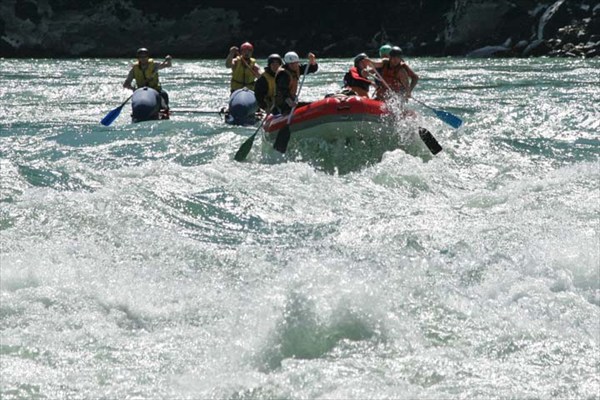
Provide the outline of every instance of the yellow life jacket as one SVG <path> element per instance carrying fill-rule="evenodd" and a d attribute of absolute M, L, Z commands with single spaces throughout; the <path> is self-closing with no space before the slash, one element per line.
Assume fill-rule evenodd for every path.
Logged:
<path fill-rule="evenodd" d="M 160 92 L 161 91 L 161 87 L 159 82 L 158 71 L 155 66 L 154 60 L 151 57 L 148 61 L 147 67 L 143 70 L 140 66 L 139 61 L 133 65 L 134 76 L 138 88 L 144 87 L 146 86 L 154 89 Z"/>
<path fill-rule="evenodd" d="M 266 71 L 261 75 L 266 79 L 268 90 L 266 95 L 264 99 L 268 107 L 267 110 L 271 109 L 274 101 L 276 90 L 276 86 L 275 75 Z"/>
<path fill-rule="evenodd" d="M 266 72 L 262 74 L 265 78 L 268 84 L 268 96 L 272 98 L 275 96 L 276 85 L 275 80 L 275 75 Z"/>
<path fill-rule="evenodd" d="M 232 72 L 231 85 L 231 92 L 245 87 L 253 91 L 256 78 L 252 69 L 256 63 L 256 61 L 254 58 L 250 58 L 250 62 L 248 64 L 241 56 L 236 63 L 234 68 Z"/>

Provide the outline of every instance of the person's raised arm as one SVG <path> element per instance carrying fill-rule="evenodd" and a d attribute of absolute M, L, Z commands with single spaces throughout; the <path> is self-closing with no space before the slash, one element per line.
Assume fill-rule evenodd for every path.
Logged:
<path fill-rule="evenodd" d="M 316 60 L 316 56 L 312 53 L 308 54 L 309 63 L 308 72 L 306 73 L 313 73 L 317 71 L 318 69 L 318 64 Z M 300 71 L 300 75 L 303 75 L 307 64 L 303 64 L 299 66 Z"/>
<path fill-rule="evenodd" d="M 313 73 L 317 71 L 318 69 L 318 63 L 317 63 L 315 54 L 311 52 L 308 53 L 309 63 L 309 68 L 308 72 L 311 73 Z"/>
<path fill-rule="evenodd" d="M 227 68 L 232 68 L 235 64 L 233 61 L 235 57 L 239 56 L 239 51 L 238 47 L 234 46 L 232 46 L 229 51 L 229 53 L 226 59 L 225 64 Z"/>
<path fill-rule="evenodd" d="M 164 68 L 171 67 L 172 65 L 172 57 L 169 55 L 168 54 L 165 58 L 165 60 L 159 64 L 158 63 L 157 69 L 160 70 Z"/>
<path fill-rule="evenodd" d="M 381 59 L 381 61 L 375 61 L 368 59 L 368 60 L 370 63 L 369 64 L 372 68 L 379 69 L 383 67 L 384 63 Z"/>

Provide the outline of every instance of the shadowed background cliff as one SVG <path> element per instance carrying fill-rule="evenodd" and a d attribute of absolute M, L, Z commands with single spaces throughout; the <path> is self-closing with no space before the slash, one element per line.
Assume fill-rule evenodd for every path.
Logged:
<path fill-rule="evenodd" d="M 467 55 L 476 57 L 529 56 L 549 55 L 554 56 L 593 57 L 600 54 L 600 2 L 591 0 L 555 0 L 545 1 L 523 0 L 402 0 L 369 2 L 350 0 L 346 1 L 269 2 L 220 0 L 159 2 L 127 0 L 92 1 L 88 0 L 3 0 L 0 6 L 0 57 L 131 57 L 135 48 L 143 45 L 151 48 L 155 55 L 170 53 L 175 57 L 205 58 L 224 57 L 231 45 L 251 40 L 255 45 L 257 56 L 294 49 L 301 52 L 314 51 L 321 57 L 347 57 L 363 50 L 374 54 L 381 44 L 390 42 L 400 45 L 408 55 L 425 56 Z"/>

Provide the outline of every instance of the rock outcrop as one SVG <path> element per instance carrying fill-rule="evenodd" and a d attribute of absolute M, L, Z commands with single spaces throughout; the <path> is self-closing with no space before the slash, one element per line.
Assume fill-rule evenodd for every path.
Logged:
<path fill-rule="evenodd" d="M 169 53 L 176 57 L 224 57 L 229 47 L 247 40 L 254 42 L 257 56 L 294 49 L 302 53 L 313 51 L 320 57 L 348 57 L 363 51 L 374 55 L 381 44 L 388 42 L 400 45 L 407 54 L 425 56 L 516 57 L 540 56 L 593 57 L 600 54 L 600 5 L 594 0 L 425 0 L 417 1 L 403 0 L 368 2 L 349 0 L 345 2 L 302 2 L 261 4 L 231 0 L 179 1 L 169 4 L 136 0 L 3 0 L 0 4 L 0 57 L 131 57 L 135 49 L 142 46 L 149 47 L 157 56 Z"/>

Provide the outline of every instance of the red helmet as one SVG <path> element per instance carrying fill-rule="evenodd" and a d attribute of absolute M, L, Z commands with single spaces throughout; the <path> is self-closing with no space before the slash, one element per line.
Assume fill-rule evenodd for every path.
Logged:
<path fill-rule="evenodd" d="M 248 50 L 253 51 L 254 48 L 252 44 L 248 42 L 244 42 L 240 47 L 240 48 L 242 51 L 247 49 Z"/>

